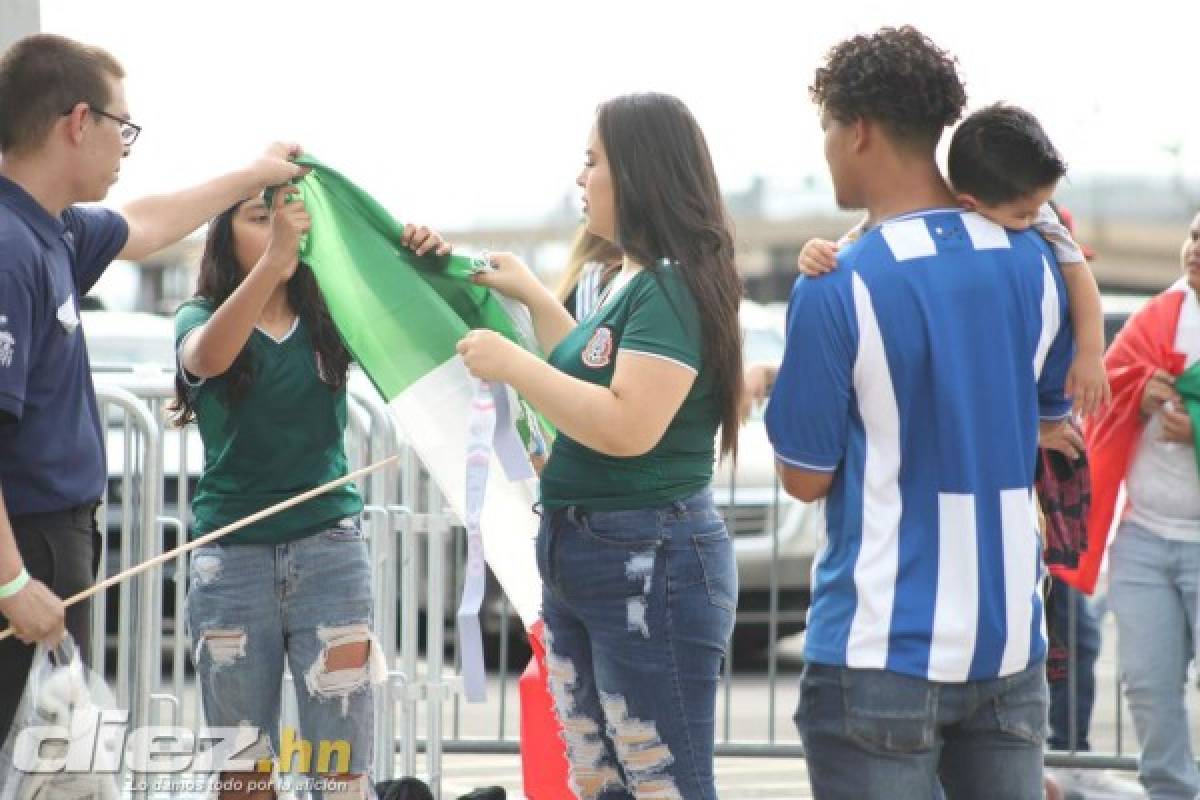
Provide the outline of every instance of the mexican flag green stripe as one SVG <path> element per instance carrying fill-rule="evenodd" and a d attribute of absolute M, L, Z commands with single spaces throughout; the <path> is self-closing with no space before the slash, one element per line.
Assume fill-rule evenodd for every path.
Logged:
<path fill-rule="evenodd" d="M 372 198 L 343 176 L 308 155 L 296 161 L 312 169 L 298 184 L 313 224 L 302 245 L 301 258 L 313 269 L 332 316 L 354 358 L 388 402 L 396 424 L 460 518 L 464 518 L 467 422 L 474 385 L 454 348 L 461 337 L 471 328 L 490 328 L 527 347 L 532 346 L 524 327 L 488 289 L 473 284 L 469 278 L 479 266 L 475 259 L 459 255 L 418 257 L 399 243 L 404 227 Z M 531 509 L 536 497 L 536 481 L 508 481 L 493 455 L 493 469 L 482 516 L 483 544 L 488 563 L 527 627 L 532 626 L 540 614 L 541 590 L 534 547 L 538 520 Z M 518 430 L 528 446 L 547 428 L 523 405 L 516 407 Z"/>
<path fill-rule="evenodd" d="M 523 345 L 510 315 L 488 289 L 470 283 L 470 276 L 478 267 L 475 259 L 460 255 L 419 257 L 399 243 L 404 228 L 376 201 L 339 173 L 307 155 L 296 160 L 313 170 L 298 183 L 314 225 L 303 246 L 301 258 L 312 267 L 331 312 L 349 348 L 387 400 L 392 399 L 428 371 L 454 357 L 456 343 L 470 328 L 490 328 Z"/>

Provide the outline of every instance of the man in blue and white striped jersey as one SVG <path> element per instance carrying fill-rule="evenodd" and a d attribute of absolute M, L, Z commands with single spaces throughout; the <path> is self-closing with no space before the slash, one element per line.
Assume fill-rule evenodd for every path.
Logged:
<path fill-rule="evenodd" d="M 1040 549 L 1032 491 L 1039 424 L 1070 412 L 1063 388 L 1073 346 L 1062 280 L 1052 252 L 1036 232 L 1013 233 L 957 206 L 936 165 L 935 150 L 942 130 L 957 119 L 967 99 L 951 57 L 911 27 L 852 38 L 834 47 L 810 90 L 822 113 L 826 153 L 839 205 L 868 212 L 864 233 L 838 253 L 839 268 L 825 277 L 798 279 L 788 310 L 788 345 L 766 416 L 785 489 L 805 501 L 826 497 L 827 535 L 815 563 L 798 721 L 815 797 L 932 799 L 940 786 L 950 798 L 1041 798 L 1046 703 L 1044 622 L 1039 593 Z"/>

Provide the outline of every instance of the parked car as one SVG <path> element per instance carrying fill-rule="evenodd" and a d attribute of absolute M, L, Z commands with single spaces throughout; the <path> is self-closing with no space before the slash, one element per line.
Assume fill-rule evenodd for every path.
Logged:
<path fill-rule="evenodd" d="M 102 386 L 107 375 L 146 375 L 160 378 L 174 372 L 173 324 L 169 318 L 141 312 L 86 310 L 80 313 L 95 382 Z M 139 444 L 135 434 L 128 434 L 124 411 L 112 404 L 105 414 L 107 467 L 108 475 L 103 516 L 106 538 L 105 577 L 119 572 L 123 520 L 127 507 L 135 530 L 141 523 L 140 514 L 143 483 Z M 157 418 L 162 430 L 163 499 L 162 516 L 179 520 L 181 511 L 179 504 L 181 450 L 186 447 L 187 469 L 183 472 L 188 498 L 193 493 L 203 464 L 202 444 L 194 427 L 182 433 L 164 425 L 166 401 L 158 401 Z M 162 568 L 162 607 L 165 618 L 173 619 L 175 564 L 169 563 Z M 119 612 L 119 588 L 111 587 L 106 593 L 106 631 L 115 636 Z M 166 524 L 163 528 L 162 549 L 171 549 L 179 544 L 178 527 Z M 125 477 L 127 435 L 133 437 L 128 451 L 134 455 L 128 482 Z"/>
<path fill-rule="evenodd" d="M 93 371 L 159 371 L 174 369 L 173 324 L 169 318 L 149 313 L 99 310 L 82 310 L 81 317 Z"/>
<path fill-rule="evenodd" d="M 1106 345 L 1110 344 L 1130 316 L 1139 309 L 1150 299 L 1150 295 L 1136 294 L 1102 294 L 1102 308 L 1104 315 L 1105 339 Z"/>
<path fill-rule="evenodd" d="M 776 479 L 774 452 L 765 433 L 765 403 L 754 409 L 740 431 L 736 467 L 727 459 L 717 465 L 712 490 L 734 542 L 739 582 L 739 592 L 734 651 L 746 654 L 760 650 L 769 643 L 772 580 L 777 591 L 775 635 L 782 636 L 802 630 L 808 605 L 811 567 L 823 518 L 821 504 L 802 503 L 786 494 Z M 743 358 L 746 365 L 758 363 L 777 364 L 782 360 L 785 340 L 782 316 L 771 309 L 746 300 L 739 311 L 743 333 Z"/>

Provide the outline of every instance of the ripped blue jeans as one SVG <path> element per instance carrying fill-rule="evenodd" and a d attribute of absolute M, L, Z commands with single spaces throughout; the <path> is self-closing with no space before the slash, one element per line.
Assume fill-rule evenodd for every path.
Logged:
<path fill-rule="evenodd" d="M 733 546 L 708 490 L 667 506 L 633 511 L 589 512 L 572 506 L 544 513 L 537 542 L 539 570 L 544 583 L 543 610 L 546 637 L 548 682 L 562 724 L 573 789 L 581 800 L 641 797 L 665 800 L 716 798 L 713 771 L 715 701 L 722 663 L 733 628 L 737 583 Z"/>
<path fill-rule="evenodd" d="M 207 726 L 212 727 L 252 726 L 265 735 L 242 758 L 275 758 L 284 772 L 367 775 L 373 759 L 374 681 L 384 663 L 371 632 L 371 575 L 366 541 L 356 520 L 348 519 L 329 529 L 283 544 L 214 544 L 197 548 L 191 555 L 186 615 Z M 300 730 L 279 736 L 281 688 L 285 659 L 294 680 Z M 328 669 L 327 654 L 341 645 L 353 645 L 368 642 L 368 657 L 361 668 Z M 307 751 L 300 739 L 312 749 L 305 768 Z"/>

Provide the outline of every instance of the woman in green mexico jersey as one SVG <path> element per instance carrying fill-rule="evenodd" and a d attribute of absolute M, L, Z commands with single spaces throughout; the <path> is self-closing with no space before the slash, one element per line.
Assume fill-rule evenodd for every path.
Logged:
<path fill-rule="evenodd" d="M 318 798 L 363 798 L 371 796 L 366 776 L 373 757 L 373 686 L 386 669 L 371 630 L 371 568 L 359 518 L 363 504 L 353 484 L 346 484 L 195 550 L 191 555 L 186 616 L 207 725 L 255 727 L 258 742 L 239 758 L 290 757 L 281 767 L 320 777 Z M 347 474 L 345 446 L 347 370 L 351 359 L 333 323 L 311 270 L 297 259 L 299 239 L 312 223 L 293 187 L 276 192 L 272 209 L 259 198 L 248 199 L 221 213 L 210 225 L 195 296 L 176 315 L 178 422 L 196 421 L 204 446 L 204 468 L 192 505 L 191 536 L 199 536 Z M 280 690 L 285 659 L 294 678 L 300 730 L 278 734 Z M 273 792 L 248 792 L 266 776 L 224 772 L 221 797 L 271 797 Z M 409 226 L 404 242 L 420 253 L 449 250 L 435 233 Z"/>
<path fill-rule="evenodd" d="M 542 522 L 538 536 L 550 689 L 563 727 L 574 788 L 579 797 L 715 798 L 712 767 L 716 686 L 734 618 L 736 576 L 732 545 L 709 491 L 718 429 L 722 455 L 735 451 L 742 366 L 738 306 L 740 295 L 731 232 L 705 139 L 689 110 L 673 96 L 645 94 L 618 97 L 600 106 L 580 177 L 588 231 L 615 244 L 623 254 L 620 272 L 608 283 L 594 313 L 576 324 L 555 297 L 512 255 L 494 256 L 493 269 L 476 280 L 528 305 L 547 363 L 488 331 L 471 331 L 458 346 L 468 368 L 479 378 L 510 383 L 557 427 L 559 435 L 541 475 Z"/>

